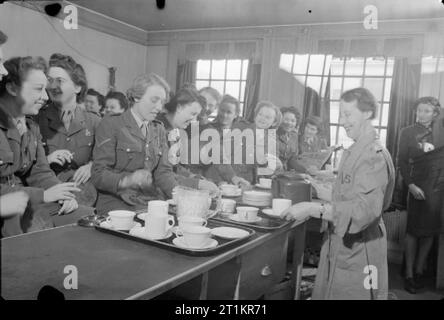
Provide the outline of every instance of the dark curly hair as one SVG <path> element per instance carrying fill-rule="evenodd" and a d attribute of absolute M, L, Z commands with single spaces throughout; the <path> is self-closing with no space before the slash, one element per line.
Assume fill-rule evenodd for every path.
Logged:
<path fill-rule="evenodd" d="M 416 111 L 419 105 L 422 104 L 427 104 L 432 106 L 437 114 L 440 114 L 441 110 L 441 106 L 438 100 L 434 97 L 428 96 L 424 96 L 426 97 L 422 97 L 416 100 L 413 106 L 413 110 Z"/>
<path fill-rule="evenodd" d="M 6 42 L 8 38 L 6 34 L 4 34 L 0 29 L 0 45 L 2 45 Z"/>
<path fill-rule="evenodd" d="M 82 66 L 75 61 L 71 56 L 65 55 L 58 53 L 54 53 L 56 54 L 51 55 L 49 62 L 49 67 L 59 67 L 63 69 L 68 73 L 75 85 L 82 87 L 80 91 L 77 95 L 76 98 L 77 103 L 83 102 L 88 86 L 85 72 Z"/>
<path fill-rule="evenodd" d="M 187 88 L 185 89 L 180 89 L 172 98 L 169 102 L 165 104 L 165 108 L 168 113 L 172 113 L 173 114 L 176 112 L 179 105 L 184 105 L 195 102 L 198 102 L 202 108 L 204 110 L 206 106 L 206 102 L 205 98 L 200 95 L 197 91 L 197 90 L 191 88 Z"/>
<path fill-rule="evenodd" d="M 30 70 L 42 70 L 46 75 L 47 69 L 47 65 L 45 60 L 41 57 L 34 57 L 29 56 L 25 57 L 14 57 L 7 60 L 4 64 L 5 69 L 8 71 L 8 75 L 4 76 L 0 82 L 0 96 L 6 95 L 7 91 L 6 87 L 7 83 L 11 83 L 19 87 L 20 87 L 25 80 Z"/>
<path fill-rule="evenodd" d="M 372 114 L 370 117 L 371 120 L 376 118 L 378 107 L 378 105 L 374 96 L 368 89 L 361 87 L 353 89 L 344 92 L 341 96 L 341 100 L 344 100 L 346 102 L 350 102 L 357 101 L 357 108 L 362 112 L 366 112 L 370 111 Z"/>
<path fill-rule="evenodd" d="M 108 99 L 115 99 L 119 101 L 120 106 L 123 110 L 127 110 L 129 105 L 128 101 L 126 97 L 122 92 L 112 91 L 108 93 L 105 98 L 105 104 Z"/>
<path fill-rule="evenodd" d="M 297 108 L 293 106 L 288 106 L 290 107 L 282 107 L 280 110 L 283 116 L 286 113 L 291 113 L 295 115 L 296 119 L 296 127 L 299 126 L 302 117 L 300 112 Z"/>

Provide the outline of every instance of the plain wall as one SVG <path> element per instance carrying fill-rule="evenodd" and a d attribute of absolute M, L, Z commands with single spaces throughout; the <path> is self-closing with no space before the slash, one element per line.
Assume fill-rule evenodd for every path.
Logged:
<path fill-rule="evenodd" d="M 70 55 L 84 67 L 87 76 L 89 87 L 93 88 L 104 94 L 108 91 L 109 77 L 108 67 L 116 67 L 116 89 L 125 92 L 134 78 L 145 70 L 147 53 L 147 47 L 136 43 L 113 36 L 79 25 L 77 30 L 64 30 L 63 21 L 58 19 L 49 17 L 36 11 L 6 2 L 0 6 L 0 29 L 10 37 L 3 48 L 5 58 L 16 56 L 24 56 L 28 55 L 41 56 L 48 60 L 51 54 L 57 52 Z"/>

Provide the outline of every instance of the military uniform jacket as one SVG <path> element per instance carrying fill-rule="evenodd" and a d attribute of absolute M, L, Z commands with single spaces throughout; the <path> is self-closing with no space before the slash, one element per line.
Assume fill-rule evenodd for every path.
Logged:
<path fill-rule="evenodd" d="M 112 194 L 118 197 L 118 185 L 120 180 L 124 177 L 139 169 L 145 169 L 152 172 L 154 184 L 171 198 L 172 189 L 177 185 L 177 181 L 171 165 L 168 160 L 168 148 L 166 138 L 166 133 L 163 124 L 156 120 L 150 122 L 148 136 L 146 141 L 131 112 L 130 108 L 121 115 L 110 116 L 103 119 L 97 129 L 95 140 L 95 145 L 93 153 L 92 182 L 99 191 Z"/>
<path fill-rule="evenodd" d="M 51 104 L 39 113 L 36 120 L 39 125 L 46 154 L 47 155 L 57 150 L 64 149 L 68 150 L 74 154 L 73 159 L 71 163 L 67 163 L 62 167 L 57 164 L 51 164 L 51 167 L 55 170 L 56 174 L 71 169 L 75 170 L 91 161 L 94 144 L 94 139 L 97 127 L 101 120 L 96 114 L 87 111 L 78 106 L 74 110 L 74 115 L 68 131 L 64 128 L 59 109 L 55 104 Z"/>
<path fill-rule="evenodd" d="M 44 149 L 41 141 L 41 137 L 38 125 L 30 118 L 26 118 L 27 131 L 21 137 L 18 130 L 12 121 L 6 106 L 0 103 L 0 195 L 15 191 L 22 190 L 28 193 L 31 203 L 43 203 L 43 194 L 44 190 L 57 184 L 60 182 L 48 165 Z"/>

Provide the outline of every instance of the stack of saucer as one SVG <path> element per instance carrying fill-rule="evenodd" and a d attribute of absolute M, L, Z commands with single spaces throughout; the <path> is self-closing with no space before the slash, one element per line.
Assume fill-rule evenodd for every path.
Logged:
<path fill-rule="evenodd" d="M 272 201 L 272 195 L 270 192 L 262 191 L 244 191 L 242 197 L 242 202 L 245 204 L 258 207 L 263 207 L 270 206 Z"/>

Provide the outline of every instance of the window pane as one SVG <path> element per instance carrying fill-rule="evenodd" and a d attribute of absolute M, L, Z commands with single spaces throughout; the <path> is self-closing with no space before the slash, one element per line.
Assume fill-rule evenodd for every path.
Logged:
<path fill-rule="evenodd" d="M 362 85 L 362 79 L 360 78 L 344 78 L 344 85 L 343 92 L 345 92 L 345 91 L 359 87 L 363 86 Z"/>
<path fill-rule="evenodd" d="M 422 59 L 421 72 L 423 74 L 435 73 L 436 72 L 437 62 L 437 58 L 433 57 L 425 57 Z"/>
<path fill-rule="evenodd" d="M 382 100 L 382 94 L 384 78 L 365 78 L 364 81 L 364 87 L 368 89 L 375 97 L 377 101 Z"/>
<path fill-rule="evenodd" d="M 196 78 L 199 79 L 209 79 L 210 77 L 210 60 L 199 60 L 197 61 L 197 65 Z"/>
<path fill-rule="evenodd" d="M 330 123 L 334 123 L 337 124 L 339 120 L 339 102 L 330 102 Z"/>
<path fill-rule="evenodd" d="M 328 75 L 330 70 L 333 56 L 331 55 L 327 55 L 326 57 L 326 61 L 324 71 L 324 75 Z"/>
<path fill-rule="evenodd" d="M 302 86 L 306 86 L 306 76 L 304 75 L 294 75 L 294 78 L 298 81 L 299 81 Z"/>
<path fill-rule="evenodd" d="M 379 120 L 380 122 L 379 117 L 379 113 L 376 118 L 371 121 L 373 126 L 376 127 L 380 126 L 379 125 Z"/>
<path fill-rule="evenodd" d="M 240 80 L 241 74 L 241 65 L 242 61 L 240 60 L 227 60 L 227 79 L 234 80 Z"/>
<path fill-rule="evenodd" d="M 209 86 L 209 81 L 203 80 L 197 80 L 196 82 L 196 86 L 197 90 L 201 90 L 199 89 Z"/>
<path fill-rule="evenodd" d="M 213 79 L 225 79 L 225 64 L 226 64 L 225 60 L 212 60 L 212 64 L 211 77 Z"/>
<path fill-rule="evenodd" d="M 384 126 L 388 126 L 389 110 L 389 104 L 385 103 L 382 105 L 382 109 L 380 114 L 382 117 L 381 125 Z"/>
<path fill-rule="evenodd" d="M 336 77 L 331 77 L 330 90 L 330 98 L 334 100 L 339 100 L 341 95 L 342 78 Z"/>
<path fill-rule="evenodd" d="M 238 81 L 227 81 L 225 85 L 225 93 L 233 96 L 234 97 L 239 99 L 239 90 L 240 90 Z"/>
<path fill-rule="evenodd" d="M 293 69 L 293 74 L 304 74 L 304 76 L 307 72 L 307 68 L 308 60 L 309 55 L 307 54 L 303 55 L 295 55 L 295 57 Z"/>
<path fill-rule="evenodd" d="M 381 129 L 379 136 L 379 139 L 382 145 L 385 147 L 386 145 L 387 130 L 385 129 Z"/>
<path fill-rule="evenodd" d="M 249 63 L 249 61 L 250 60 L 247 59 L 243 60 L 242 75 L 242 80 L 246 80 L 247 79 L 247 75 Z"/>
<path fill-rule="evenodd" d="M 292 72 L 292 68 L 293 56 L 292 54 L 281 54 L 280 57 L 279 68 L 285 71 L 290 73 Z"/>
<path fill-rule="evenodd" d="M 214 88 L 219 91 L 219 92 L 223 94 L 225 92 L 224 89 L 224 81 L 211 81 L 210 86 Z"/>
<path fill-rule="evenodd" d="M 243 117 L 244 115 L 244 103 L 240 103 L 240 113 Z"/>
<path fill-rule="evenodd" d="M 394 64 L 394 60 L 395 62 L 394 58 L 388 58 L 387 60 L 387 64 L 386 75 L 388 76 L 392 76 L 393 74 Z"/>
<path fill-rule="evenodd" d="M 336 144 L 336 134 L 338 127 L 334 125 L 331 125 L 330 128 L 330 141 L 331 139 L 330 145 L 332 146 Z"/>
<path fill-rule="evenodd" d="M 244 81 L 241 82 L 240 101 L 244 101 L 245 91 L 246 82 Z"/>
<path fill-rule="evenodd" d="M 320 76 L 308 76 L 307 79 L 307 87 L 309 87 L 316 91 L 319 95 L 320 94 L 321 78 Z"/>
<path fill-rule="evenodd" d="M 352 59 L 346 61 L 345 74 L 348 75 L 359 75 L 359 76 L 363 74 L 364 64 L 364 58 L 350 58 Z"/>
<path fill-rule="evenodd" d="M 322 75 L 323 73 L 324 64 L 325 56 L 323 55 L 310 55 L 309 67 L 308 74 L 311 75 Z"/>
<path fill-rule="evenodd" d="M 438 66 L 438 68 L 437 72 L 444 72 L 444 56 L 440 56 L 442 57 L 439 57 Z"/>
<path fill-rule="evenodd" d="M 390 101 L 391 88 L 392 82 L 392 78 L 386 78 L 385 84 L 384 95 L 384 102 L 386 102 Z"/>
<path fill-rule="evenodd" d="M 369 57 L 371 58 L 367 58 L 366 63 L 365 75 L 372 76 L 384 76 L 385 60 L 384 58 L 377 58 Z"/>
<path fill-rule="evenodd" d="M 344 61 L 339 58 L 334 58 L 331 63 L 331 75 L 343 75 L 343 63 Z"/>

